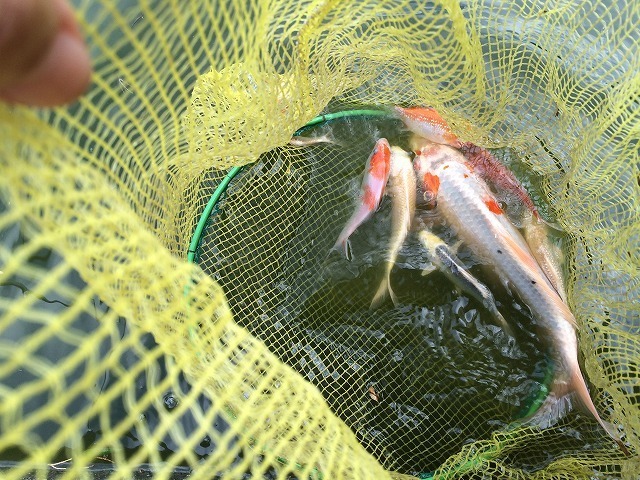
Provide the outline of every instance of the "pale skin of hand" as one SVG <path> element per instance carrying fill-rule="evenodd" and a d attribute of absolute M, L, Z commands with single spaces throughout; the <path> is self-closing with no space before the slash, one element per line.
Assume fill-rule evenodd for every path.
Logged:
<path fill-rule="evenodd" d="M 91 64 L 87 48 L 67 0 L 0 0 L 0 102 L 46 107 L 60 105 L 74 101 L 87 89 L 91 78 Z"/>

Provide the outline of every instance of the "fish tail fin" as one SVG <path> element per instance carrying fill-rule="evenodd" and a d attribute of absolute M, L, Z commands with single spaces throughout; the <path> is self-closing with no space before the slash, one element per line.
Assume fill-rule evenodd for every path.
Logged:
<path fill-rule="evenodd" d="M 622 441 L 619 433 L 614 425 L 601 419 L 601 418 L 594 405 L 589 393 L 585 382 L 580 372 L 576 370 L 573 374 L 572 379 L 572 386 L 576 394 L 576 404 L 583 410 L 590 413 L 601 426 L 613 441 L 618 445 L 620 449 L 626 456 L 630 456 L 630 452 Z"/>
<path fill-rule="evenodd" d="M 394 305 L 398 305 L 398 301 L 397 297 L 393 291 L 391 287 L 390 278 L 391 268 L 391 264 L 386 270 L 385 275 L 381 283 L 372 300 L 370 307 L 372 309 L 377 309 L 386 299 L 388 295 L 390 297 Z"/>
<path fill-rule="evenodd" d="M 548 428 L 554 425 L 570 411 L 574 405 L 591 414 L 626 456 L 630 456 L 630 452 L 621 440 L 615 426 L 601 419 L 591 399 L 585 382 L 579 370 L 577 368 L 573 373 L 569 383 L 555 381 L 551 392 L 547 397 L 542 404 L 534 414 L 524 420 L 524 424 L 535 426 L 543 429 Z"/>
<path fill-rule="evenodd" d="M 334 130 L 329 130 L 324 135 L 325 140 L 326 138 L 326 142 L 337 146 L 343 147 L 347 146 L 344 143 L 336 139 L 335 135 L 333 131 Z"/>

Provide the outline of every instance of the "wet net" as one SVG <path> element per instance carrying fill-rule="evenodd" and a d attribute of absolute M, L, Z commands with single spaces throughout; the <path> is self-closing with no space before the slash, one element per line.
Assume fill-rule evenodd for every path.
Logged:
<path fill-rule="evenodd" d="M 527 478 L 634 477 L 640 472 L 639 449 L 640 161 L 640 6 L 634 2 L 423 2 L 393 1 L 149 2 L 77 0 L 74 5 L 91 49 L 95 72 L 92 88 L 79 102 L 65 109 L 37 110 L 0 105 L 0 188 L 0 466 L 4 478 L 132 478 L 149 475 L 159 478 Z M 352 236 L 353 262 L 329 251 L 354 206 L 365 161 L 378 137 L 409 149 L 409 136 L 385 108 L 395 105 L 433 105 L 461 139 L 490 148 L 525 184 L 545 218 L 559 225 L 569 303 L 578 321 L 580 353 L 594 403 L 604 419 L 617 425 L 633 456 L 625 457 L 591 417 L 575 410 L 547 430 L 517 425 L 545 396 L 551 365 L 526 305 L 497 287 L 495 293 L 503 314 L 518 329 L 514 339 L 504 333 L 477 301 L 458 292 L 441 274 L 421 275 L 429 263 L 414 232 L 401 250 L 391 280 L 400 303 L 368 308 L 381 277 L 390 224 L 389 200 Z M 300 148 L 287 144 L 293 135 L 330 136 L 334 142 Z M 462 246 L 457 255 L 489 286 L 497 284 Z"/>

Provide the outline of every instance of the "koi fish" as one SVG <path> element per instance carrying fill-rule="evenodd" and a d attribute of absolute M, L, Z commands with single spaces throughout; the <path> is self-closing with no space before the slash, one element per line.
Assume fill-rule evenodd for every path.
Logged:
<path fill-rule="evenodd" d="M 541 407 L 528 421 L 539 426 L 549 425 L 558 419 L 569 395 L 575 393 L 578 400 L 628 456 L 629 452 L 617 436 L 612 426 L 601 419 L 591 399 L 578 362 L 578 350 L 575 318 L 542 271 L 518 230 L 507 228 L 503 212 L 486 183 L 475 173 L 459 151 L 443 145 L 434 145 L 414 159 L 414 166 L 424 187 L 437 202 L 437 208 L 463 241 L 486 263 L 492 265 L 504 283 L 515 290 L 524 303 L 528 305 L 548 343 L 556 368 L 551 392 Z"/>
<path fill-rule="evenodd" d="M 415 210 L 416 198 L 416 179 L 411 160 L 408 153 L 398 147 L 393 146 L 391 151 L 389 185 L 387 191 L 391 195 L 392 211 L 392 233 L 389 243 L 389 247 L 383 280 L 373 298 L 370 308 L 375 308 L 381 304 L 388 293 L 395 306 L 398 302 L 390 284 L 390 275 L 400 249 L 409 231 Z"/>
<path fill-rule="evenodd" d="M 474 172 L 500 192 L 507 192 L 516 197 L 532 215 L 524 224 L 525 239 L 538 263 L 549 280 L 562 299 L 566 303 L 566 291 L 560 263 L 560 253 L 556 247 L 549 238 L 548 228 L 539 213 L 529 194 L 525 188 L 508 168 L 498 161 L 496 157 L 487 150 L 470 142 L 463 142 L 460 149 L 466 159 L 473 168 Z"/>
<path fill-rule="evenodd" d="M 459 288 L 477 300 L 488 310 L 507 333 L 512 334 L 512 330 L 502 315 L 497 308 L 494 297 L 488 287 L 473 276 L 464 266 L 457 256 L 452 252 L 444 241 L 434 234 L 426 230 L 424 230 L 419 233 L 420 239 L 427 250 L 428 255 L 435 267 L 444 274 Z M 424 271 L 423 275 L 429 273 L 429 271 Z"/>
<path fill-rule="evenodd" d="M 337 240 L 331 250 L 338 250 L 342 249 L 347 259 L 351 260 L 352 255 L 349 238 L 353 232 L 373 214 L 378 208 L 388 180 L 390 172 L 390 163 L 391 153 L 389 143 L 384 137 L 377 141 L 373 150 L 367 161 L 364 173 L 359 201 L 357 207 L 339 235 Z"/>
<path fill-rule="evenodd" d="M 433 107 L 414 107 L 410 108 L 394 107 L 396 113 L 410 131 L 423 138 L 431 142 L 448 145 L 459 148 L 461 144 L 457 137 L 451 130 L 448 124 Z"/>

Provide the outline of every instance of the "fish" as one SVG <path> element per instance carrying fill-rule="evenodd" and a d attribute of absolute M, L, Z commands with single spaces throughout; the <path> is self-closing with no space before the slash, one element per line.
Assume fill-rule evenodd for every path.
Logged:
<path fill-rule="evenodd" d="M 481 177 L 498 192 L 506 192 L 518 199 L 531 215 L 526 218 L 523 224 L 525 239 L 538 263 L 549 280 L 564 302 L 567 301 L 566 289 L 561 266 L 561 252 L 551 240 L 548 224 L 542 218 L 538 210 L 526 189 L 509 169 L 504 165 L 490 152 L 486 149 L 470 142 L 465 142 L 460 145 L 460 150 L 469 164 L 473 167 L 473 171 Z"/>
<path fill-rule="evenodd" d="M 462 143 L 453 132 L 448 124 L 434 108 L 428 107 L 418 107 L 404 108 L 396 106 L 394 110 L 396 114 L 403 122 L 406 127 L 412 132 L 418 136 L 431 142 L 449 145 L 458 149 Z"/>
<path fill-rule="evenodd" d="M 427 230 L 422 230 L 419 234 L 420 239 L 427 251 L 429 257 L 436 268 L 443 273 L 462 291 L 468 294 L 481 303 L 507 333 L 513 336 L 512 329 L 497 308 L 493 294 L 486 285 L 473 276 L 465 267 L 448 245 L 436 235 Z M 429 273 L 429 271 L 425 271 L 423 274 Z"/>
<path fill-rule="evenodd" d="M 330 251 L 337 250 L 342 251 L 348 260 L 353 259 L 349 238 L 354 231 L 368 219 L 379 207 L 390 173 L 390 166 L 391 152 L 389 143 L 386 138 L 379 138 L 376 143 L 375 146 L 366 163 L 358 204 L 356 208 L 340 233 L 336 242 Z"/>
<path fill-rule="evenodd" d="M 488 150 L 471 142 L 462 142 L 459 148 L 469 164 L 473 167 L 474 172 L 481 177 L 498 191 L 503 191 L 508 192 L 517 198 L 531 213 L 536 218 L 541 218 L 537 208 L 526 189 L 515 176 L 512 171 L 503 164 Z"/>
<path fill-rule="evenodd" d="M 392 210 L 391 214 L 392 220 L 392 231 L 385 267 L 385 273 L 382 281 L 371 302 L 371 308 L 377 308 L 389 295 L 394 305 L 398 304 L 397 298 L 391 287 L 390 281 L 391 273 L 397 257 L 411 226 L 416 206 L 416 188 L 417 182 L 409 154 L 399 147 L 393 146 L 391 150 L 389 184 L 386 191 L 391 197 Z"/>
<path fill-rule="evenodd" d="M 335 139 L 331 133 L 327 133 L 320 136 L 314 137 L 293 136 L 289 141 L 289 145 L 295 147 L 304 147 L 321 144 L 332 144 L 337 145 L 339 144 Z"/>
<path fill-rule="evenodd" d="M 531 311 L 553 360 L 555 367 L 550 394 L 540 408 L 526 422 L 543 427 L 553 423 L 563 414 L 562 409 L 572 395 L 595 419 L 627 456 L 628 451 L 615 432 L 613 426 L 601 419 L 591 398 L 578 361 L 577 323 L 575 317 L 554 288 L 538 264 L 524 239 L 515 227 L 509 229 L 503 212 L 486 182 L 473 171 L 461 152 L 448 146 L 433 144 L 414 159 L 414 168 L 423 187 L 437 202 L 437 208 L 461 240 L 465 242 L 475 255 L 485 263 L 492 266 L 507 288 L 512 288 Z"/>

